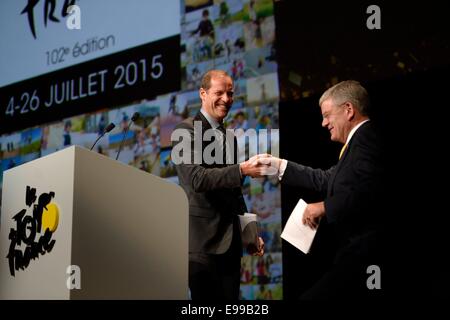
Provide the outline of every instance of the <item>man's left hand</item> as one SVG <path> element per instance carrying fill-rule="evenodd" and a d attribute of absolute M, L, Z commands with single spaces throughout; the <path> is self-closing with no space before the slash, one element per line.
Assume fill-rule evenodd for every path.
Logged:
<path fill-rule="evenodd" d="M 260 237 L 258 237 L 258 250 L 255 252 L 251 254 L 254 256 L 262 256 L 264 253 L 264 247 L 265 245 L 263 239 Z"/>
<path fill-rule="evenodd" d="M 324 216 L 325 214 L 325 210 L 324 203 L 323 201 L 321 202 L 308 204 L 305 210 L 302 221 L 304 225 L 308 225 L 310 228 L 315 229 L 319 226 L 320 218 Z"/>

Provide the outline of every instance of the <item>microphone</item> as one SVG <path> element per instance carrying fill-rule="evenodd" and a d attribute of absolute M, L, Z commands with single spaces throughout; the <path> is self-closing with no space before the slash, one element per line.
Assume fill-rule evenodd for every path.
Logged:
<path fill-rule="evenodd" d="M 115 126 L 115 124 L 114 123 L 110 123 L 104 130 L 102 134 L 98 137 L 90 149 L 91 150 L 93 149 L 96 144 L 100 139 L 101 138 L 107 133 L 111 131 Z"/>
<path fill-rule="evenodd" d="M 139 117 L 140 116 L 138 112 L 135 112 L 131 118 L 131 119 L 127 127 L 125 128 L 121 142 L 118 152 L 116 156 L 116 160 L 118 160 L 119 155 L 122 149 L 123 144 L 127 133 L 129 128 L 133 122 L 135 122 Z"/>

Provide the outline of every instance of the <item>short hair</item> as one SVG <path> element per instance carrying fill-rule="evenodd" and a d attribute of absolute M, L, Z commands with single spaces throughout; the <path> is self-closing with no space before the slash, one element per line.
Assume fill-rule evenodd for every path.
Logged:
<path fill-rule="evenodd" d="M 359 112 L 360 114 L 364 116 L 368 115 L 368 111 L 370 102 L 368 94 L 366 90 L 358 81 L 352 80 L 347 80 L 338 83 L 325 91 L 319 100 L 320 107 L 325 100 L 332 99 L 335 104 L 338 105 L 342 104 L 348 101 L 352 103 Z"/>
<path fill-rule="evenodd" d="M 230 75 L 228 75 L 228 73 L 222 70 L 208 70 L 203 76 L 201 82 L 201 88 L 205 89 L 203 90 L 208 90 L 211 86 L 211 80 L 212 78 L 221 77 L 228 77 L 231 79 Z"/>

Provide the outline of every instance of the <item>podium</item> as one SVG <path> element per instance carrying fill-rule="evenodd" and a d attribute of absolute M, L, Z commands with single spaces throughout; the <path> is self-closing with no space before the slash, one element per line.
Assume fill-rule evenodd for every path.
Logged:
<path fill-rule="evenodd" d="M 4 172 L 0 232 L 0 299 L 168 299 L 173 300 L 188 299 L 188 200 L 182 188 L 173 183 L 78 146 L 73 146 Z"/>

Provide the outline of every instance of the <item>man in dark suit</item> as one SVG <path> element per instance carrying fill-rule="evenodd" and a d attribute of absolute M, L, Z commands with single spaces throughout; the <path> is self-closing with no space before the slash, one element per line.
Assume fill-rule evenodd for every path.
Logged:
<path fill-rule="evenodd" d="M 318 228 L 315 241 L 326 234 L 329 245 L 333 245 L 334 258 L 332 264 L 318 282 L 302 295 L 302 299 L 335 299 L 379 297 L 377 278 L 368 279 L 376 268 L 381 267 L 380 244 L 381 233 L 380 224 L 382 212 L 379 206 L 383 201 L 382 197 L 384 169 L 381 144 L 367 113 L 369 102 L 367 91 L 356 81 L 342 81 L 330 88 L 320 98 L 319 103 L 323 117 L 322 126 L 328 129 L 332 140 L 343 144 L 338 163 L 328 170 L 315 169 L 282 159 L 271 157 L 272 166 L 279 169 L 279 177 L 282 183 L 318 192 L 323 196 L 324 201 L 308 204 L 303 215 L 303 223 L 314 229 Z M 311 254 L 321 246 L 312 245 Z"/>
<path fill-rule="evenodd" d="M 187 194 L 189 201 L 189 284 L 192 300 L 237 300 L 239 296 L 240 274 L 240 261 L 242 254 L 242 245 L 238 215 L 244 214 L 247 210 L 242 193 L 241 186 L 244 176 L 260 176 L 266 166 L 258 164 L 253 158 L 237 165 L 236 140 L 231 132 L 225 133 L 223 122 L 233 104 L 233 81 L 226 72 L 219 70 L 210 70 L 203 76 L 199 92 L 202 103 L 201 111 L 193 118 L 189 118 L 177 125 L 172 135 L 173 145 L 172 159 L 175 163 L 180 184 Z M 259 247 L 253 254 L 262 256 L 264 246 L 261 238 L 259 238 Z M 184 138 L 175 142 L 174 135 Z M 180 151 L 179 158 L 175 151 Z"/>

